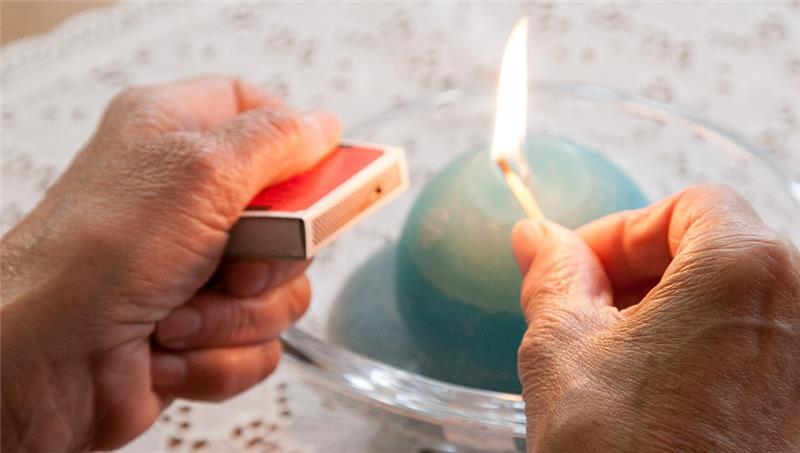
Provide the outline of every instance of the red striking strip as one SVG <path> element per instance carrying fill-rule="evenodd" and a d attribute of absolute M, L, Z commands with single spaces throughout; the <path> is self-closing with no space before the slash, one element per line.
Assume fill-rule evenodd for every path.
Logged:
<path fill-rule="evenodd" d="M 382 151 L 376 149 L 344 146 L 337 149 L 313 168 L 279 184 L 262 190 L 248 205 L 248 209 L 295 212 L 307 209 L 323 198 L 340 185 L 383 155 Z"/>

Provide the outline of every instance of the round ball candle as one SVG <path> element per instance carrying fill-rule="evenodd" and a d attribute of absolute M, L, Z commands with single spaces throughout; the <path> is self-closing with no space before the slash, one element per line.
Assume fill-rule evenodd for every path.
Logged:
<path fill-rule="evenodd" d="M 519 307 L 521 278 L 512 254 L 510 236 L 514 224 L 525 216 L 506 184 L 501 173 L 485 149 L 464 153 L 427 183 L 407 218 L 396 252 L 396 280 L 397 302 L 401 316 L 418 349 L 443 369 L 438 374 L 451 376 L 451 381 L 462 385 L 509 392 L 520 392 L 516 369 L 516 353 L 526 326 Z M 532 171 L 532 191 L 547 218 L 573 228 L 610 213 L 644 206 L 647 200 L 633 181 L 621 170 L 599 153 L 563 139 L 548 137 L 532 137 L 527 140 L 525 152 Z"/>

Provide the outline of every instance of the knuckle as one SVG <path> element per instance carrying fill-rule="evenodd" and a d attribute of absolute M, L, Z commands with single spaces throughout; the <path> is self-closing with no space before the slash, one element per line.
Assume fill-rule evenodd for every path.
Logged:
<path fill-rule="evenodd" d="M 205 142 L 199 134 L 192 132 L 177 131 L 164 134 L 159 139 L 161 144 L 166 148 L 164 151 L 168 151 L 173 155 L 183 156 L 192 153 L 196 153 L 198 149 L 201 149 L 205 147 Z"/>
<path fill-rule="evenodd" d="M 770 231 L 768 235 L 760 238 L 751 246 L 753 255 L 756 259 L 756 265 L 764 279 L 768 282 L 778 283 L 780 285 L 788 285 L 796 288 L 800 282 L 800 257 L 797 249 L 789 239 L 775 232 Z"/>
<path fill-rule="evenodd" d="M 535 311 L 536 307 L 541 305 L 558 297 L 560 293 L 559 291 L 558 284 L 553 285 L 543 279 L 536 279 L 535 283 L 527 282 L 523 287 L 522 292 L 523 308 L 526 313 L 529 313 Z"/>
<path fill-rule="evenodd" d="M 209 181 L 214 182 L 219 176 L 221 164 L 215 156 L 215 151 L 209 142 L 197 133 L 187 132 L 170 132 L 161 138 L 160 149 L 155 151 L 161 155 L 157 157 L 166 169 L 172 173 L 172 177 L 182 184 L 193 184 L 203 186 Z"/>
<path fill-rule="evenodd" d="M 298 119 L 293 115 L 286 111 L 280 110 L 273 110 L 269 112 L 267 119 L 269 123 L 279 135 L 290 142 L 296 142 L 301 135 L 303 129 Z"/>
<path fill-rule="evenodd" d="M 517 353 L 522 363 L 524 358 L 526 362 L 532 358 L 536 358 L 542 354 L 546 349 L 544 346 L 545 339 L 537 332 L 530 328 L 526 330 Z"/>
<path fill-rule="evenodd" d="M 770 306 L 775 303 L 782 304 L 798 299 L 800 295 L 800 254 L 795 246 L 785 237 L 769 229 L 766 229 L 743 236 L 722 238 L 701 253 L 697 254 L 695 264 L 688 265 L 689 274 L 694 275 L 695 286 L 710 295 L 709 288 L 713 288 L 716 293 L 713 297 L 728 307 L 732 301 L 744 311 L 755 316 L 771 312 Z"/>
<path fill-rule="evenodd" d="M 538 300 L 527 312 L 529 326 L 523 338 L 520 350 L 521 353 L 532 354 L 550 345 L 568 343 L 572 337 L 570 332 L 578 331 L 576 324 L 581 322 L 578 315 L 552 300 Z M 546 286 L 537 286 L 536 294 L 532 297 L 537 297 Z"/>
<path fill-rule="evenodd" d="M 185 167 L 189 175 L 195 177 L 200 184 L 211 183 L 216 190 L 226 187 L 221 183 L 227 179 L 227 174 L 219 156 L 211 149 L 204 144 L 196 144 L 200 146 L 188 149 L 189 153 L 185 157 Z M 189 146 L 193 145 L 190 142 Z"/>
<path fill-rule="evenodd" d="M 175 95 L 169 91 L 157 86 L 141 86 L 125 89 L 113 98 L 109 105 L 106 118 L 118 123 L 124 123 L 131 129 L 139 134 L 160 135 L 174 131 L 187 130 L 199 130 L 200 126 L 197 120 L 190 115 L 185 115 L 176 100 Z"/>
<path fill-rule="evenodd" d="M 170 174 L 171 180 L 181 185 L 184 190 L 180 192 L 195 198 L 198 202 L 210 205 L 204 212 L 209 213 L 215 212 L 221 215 L 223 224 L 237 216 L 240 208 L 240 186 L 234 179 L 235 170 L 219 149 L 215 142 L 202 134 L 193 132 L 171 132 L 162 137 L 162 149 L 158 151 L 163 155 L 157 158 Z"/>
<path fill-rule="evenodd" d="M 151 99 L 153 95 L 153 89 L 148 87 L 132 87 L 124 90 L 115 95 L 109 103 L 101 123 L 101 127 L 118 127 L 124 124 L 133 123 L 145 123 L 152 115 Z"/>
<path fill-rule="evenodd" d="M 554 304 L 547 304 L 536 311 L 535 316 L 530 321 L 531 330 L 545 342 L 556 342 L 564 344 L 573 342 L 579 340 L 588 325 L 594 325 L 590 321 L 587 316 L 562 306 Z"/>
<path fill-rule="evenodd" d="M 195 133 L 183 132 L 175 132 L 156 137 L 140 139 L 135 142 L 130 152 L 136 154 L 128 159 L 131 163 L 131 169 L 142 181 L 155 186 L 169 188 L 173 184 L 181 186 L 191 181 L 190 172 L 187 168 L 195 157 L 201 144 Z"/>
<path fill-rule="evenodd" d="M 303 128 L 301 123 L 296 116 L 285 110 L 272 109 L 270 110 L 261 110 L 253 114 L 252 119 L 249 125 L 254 129 L 267 130 L 283 145 L 290 147 L 298 143 L 302 137 Z"/>
<path fill-rule="evenodd" d="M 214 174 L 217 170 L 218 163 L 214 156 L 214 150 L 205 139 L 198 134 L 189 132 L 174 132 L 165 135 L 164 139 L 168 148 L 170 153 L 174 156 L 182 169 L 186 170 L 194 176 L 204 176 Z"/>
<path fill-rule="evenodd" d="M 573 330 L 579 329 L 580 325 L 586 321 L 583 314 L 574 311 L 564 306 L 567 299 L 575 297 L 585 297 L 580 294 L 576 294 L 571 286 L 570 272 L 562 263 L 545 268 L 541 268 L 527 276 L 522 289 L 522 307 L 531 325 L 543 324 L 547 326 L 554 326 L 558 325 Z"/>
<path fill-rule="evenodd" d="M 172 101 L 156 88 L 144 86 L 128 88 L 117 95 L 111 102 L 109 110 L 113 116 L 126 119 L 144 130 L 160 131 L 165 126 L 171 125 L 174 121 L 170 114 Z"/>
<path fill-rule="evenodd" d="M 755 254 L 764 259 L 784 264 L 792 262 L 794 258 L 793 248 L 788 239 L 774 232 L 770 231 L 755 239 L 752 247 Z"/>
<path fill-rule="evenodd" d="M 549 370 L 553 368 L 553 364 L 556 362 L 559 351 L 557 336 L 552 330 L 545 329 L 539 327 L 535 328 L 531 327 L 525 333 L 518 350 L 518 371 L 521 381 L 525 384 L 529 384 L 535 381 L 535 376 L 542 372 L 542 370 Z"/>
<path fill-rule="evenodd" d="M 139 86 L 127 88 L 121 91 L 113 97 L 110 105 L 114 107 L 127 108 L 146 102 L 152 95 L 152 89 L 147 87 Z"/>
<path fill-rule="evenodd" d="M 728 238 L 728 245 L 720 247 L 725 260 L 726 267 L 732 271 L 739 270 L 754 278 L 770 276 L 782 268 L 788 268 L 793 260 L 792 246 L 776 233 L 766 231 L 748 235 L 742 238 Z"/>
<path fill-rule="evenodd" d="M 745 202 L 739 193 L 730 187 L 722 184 L 703 184 L 690 187 L 683 192 L 683 197 L 694 200 L 708 200 L 716 203 L 733 204 L 737 205 Z"/>
<path fill-rule="evenodd" d="M 757 215 L 748 201 L 732 188 L 724 185 L 709 184 L 690 187 L 681 193 L 679 202 L 675 209 L 681 211 L 694 212 L 697 217 L 701 218 L 710 226 L 718 228 L 721 223 L 740 230 L 746 224 L 757 224 Z"/>
<path fill-rule="evenodd" d="M 571 275 L 574 271 L 568 260 L 558 259 L 548 259 L 544 257 L 534 262 L 524 280 L 522 292 L 523 300 L 531 301 L 550 300 L 566 293 L 571 279 Z"/>

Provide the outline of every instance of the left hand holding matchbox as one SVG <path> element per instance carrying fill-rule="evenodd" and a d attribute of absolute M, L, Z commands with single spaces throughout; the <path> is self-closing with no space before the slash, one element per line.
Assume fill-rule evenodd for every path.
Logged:
<path fill-rule="evenodd" d="M 225 253 L 229 256 L 258 259 L 309 259 L 322 247 L 333 240 L 359 220 L 407 189 L 409 182 L 406 160 L 402 149 L 384 145 L 361 143 L 349 143 L 341 145 L 313 168 L 279 184 L 265 189 L 253 199 L 232 229 Z"/>

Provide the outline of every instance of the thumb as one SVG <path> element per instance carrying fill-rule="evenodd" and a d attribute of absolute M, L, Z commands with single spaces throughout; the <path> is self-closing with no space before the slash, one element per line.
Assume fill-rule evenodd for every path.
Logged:
<path fill-rule="evenodd" d="M 574 313 L 595 311 L 612 305 L 612 296 L 610 283 L 598 259 L 588 246 L 577 234 L 551 221 L 527 219 L 517 223 L 512 234 L 512 245 L 517 262 L 524 276 L 521 305 L 523 313 L 529 323 L 539 318 L 543 313 L 567 310 Z"/>
<path fill-rule="evenodd" d="M 235 172 L 234 181 L 248 192 L 244 195 L 248 200 L 258 191 L 267 186 L 273 185 L 310 168 L 336 147 L 340 137 L 341 126 L 337 118 L 330 113 L 318 111 L 297 113 L 285 107 L 272 105 L 247 111 L 208 131 L 225 145 L 226 156 Z"/>

